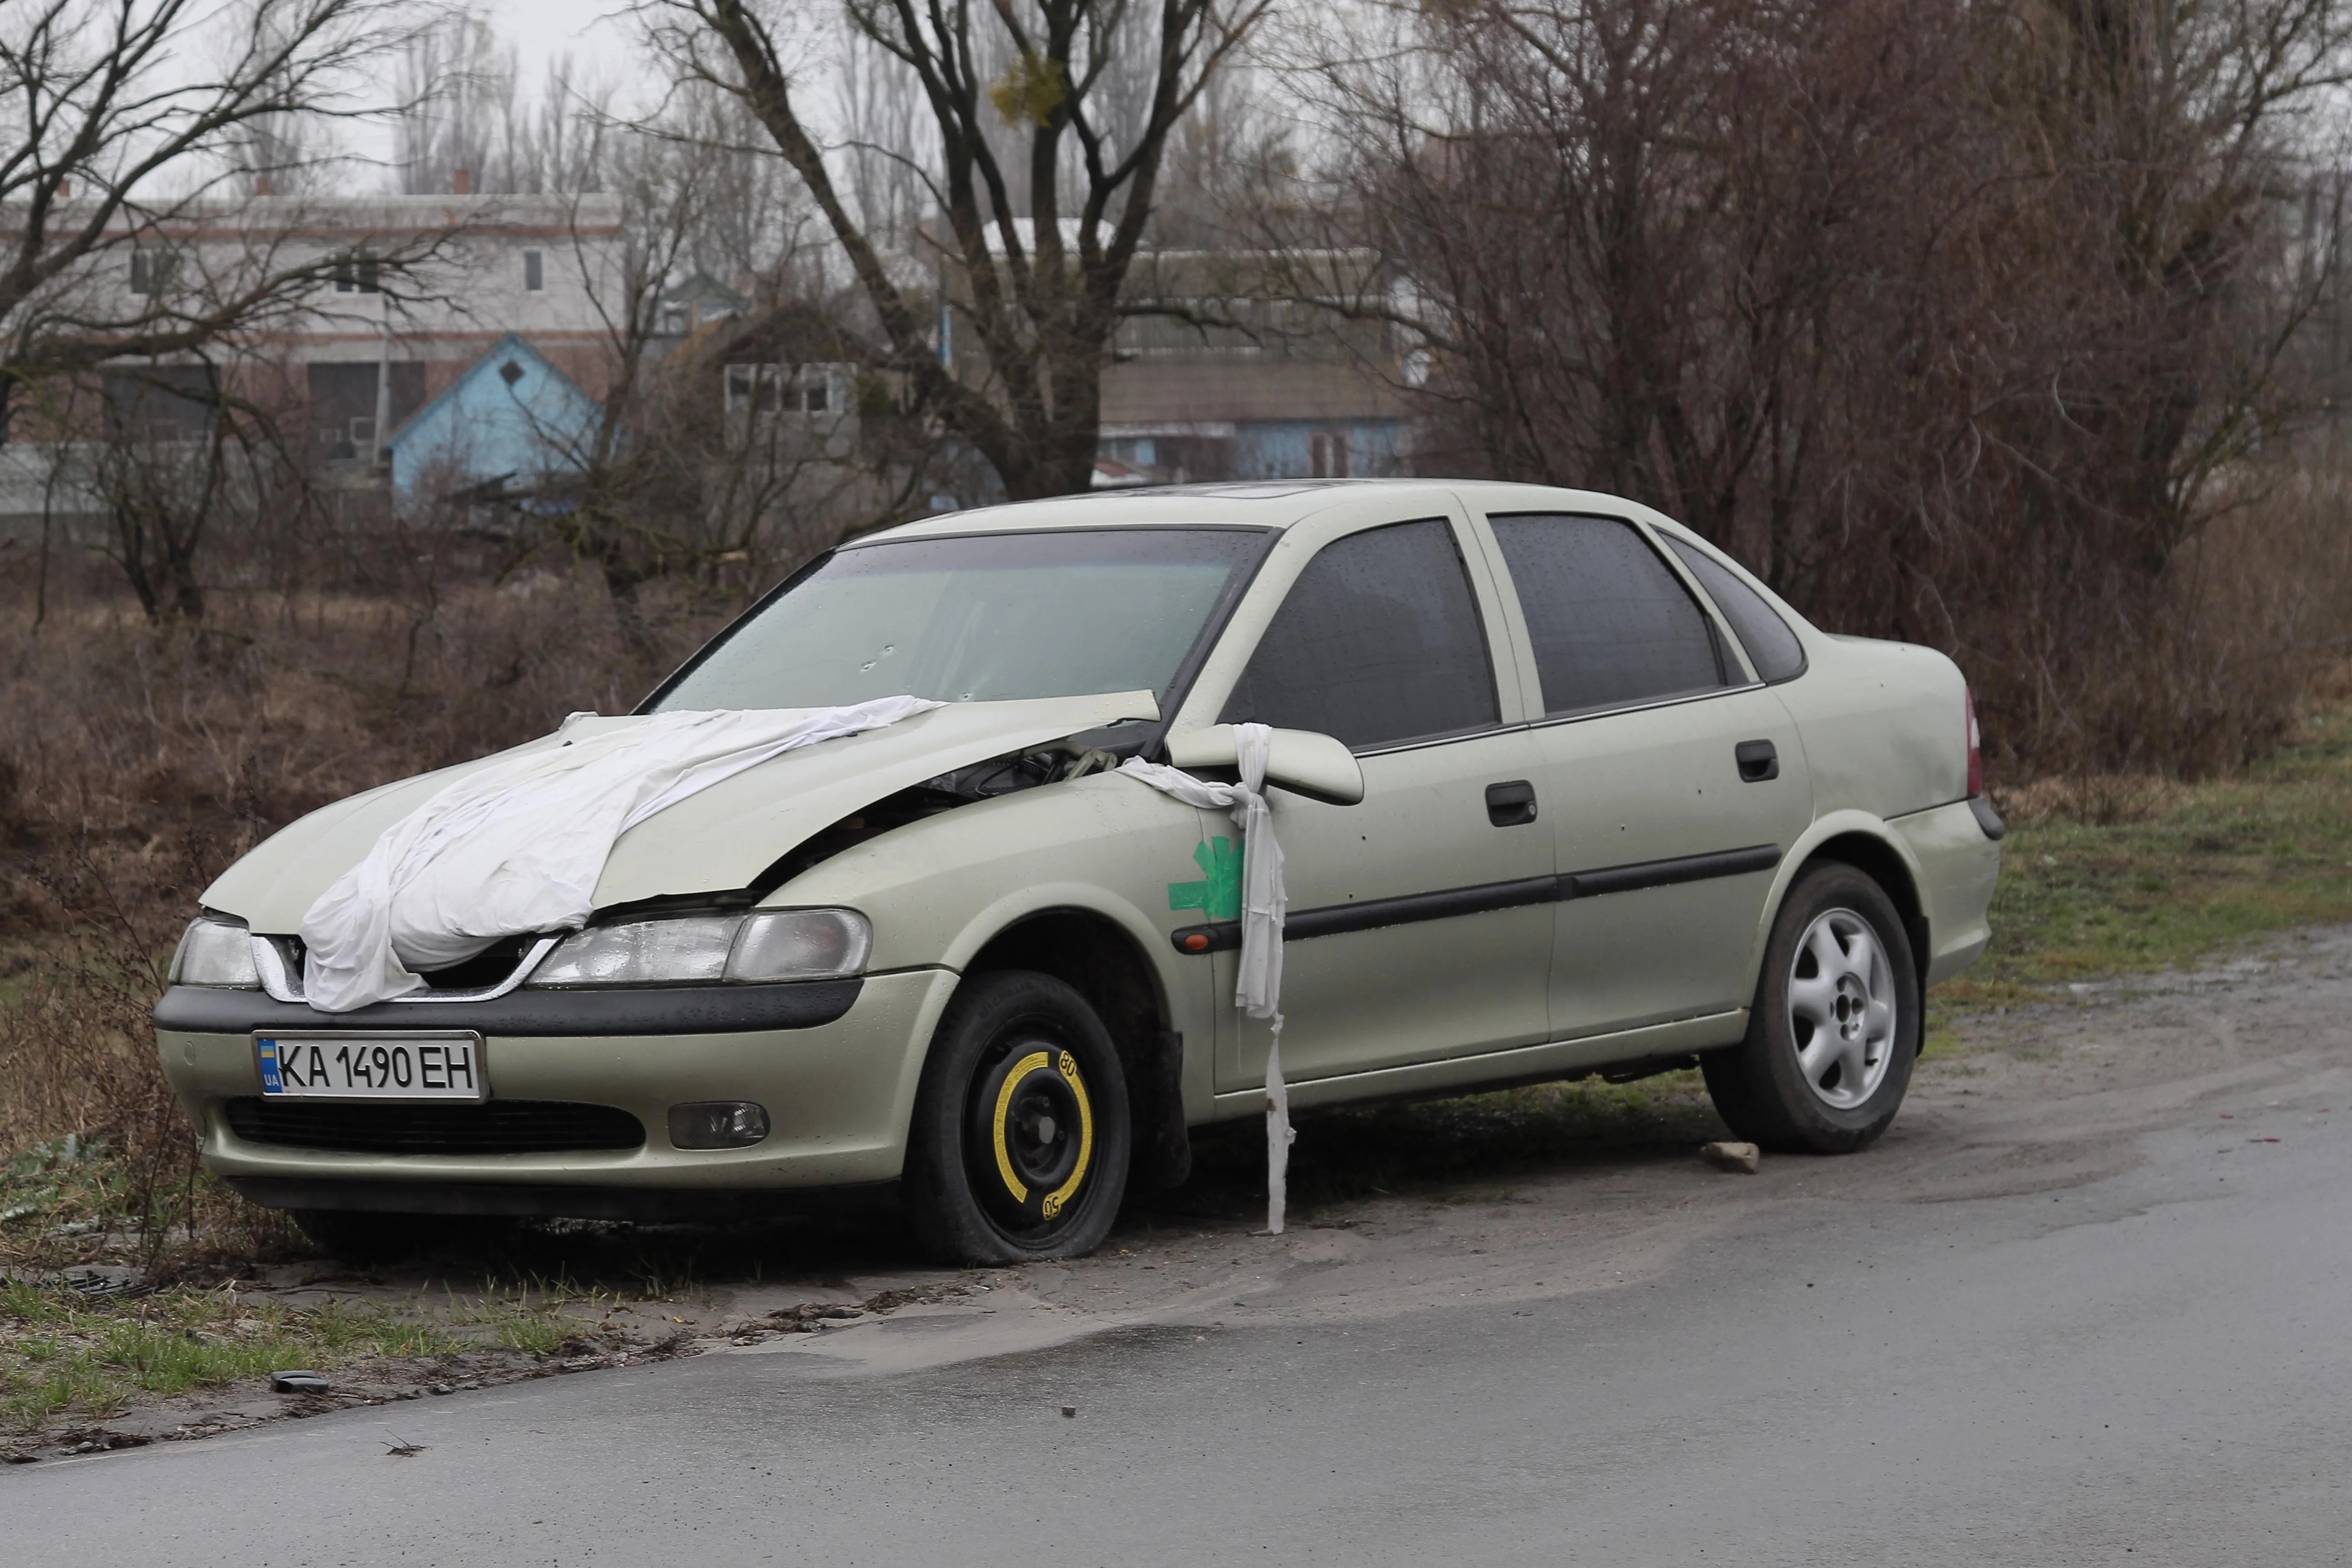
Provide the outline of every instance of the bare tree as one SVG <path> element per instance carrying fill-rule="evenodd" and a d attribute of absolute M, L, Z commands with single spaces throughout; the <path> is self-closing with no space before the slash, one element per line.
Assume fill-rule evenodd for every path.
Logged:
<path fill-rule="evenodd" d="M 710 574 L 730 562 L 754 574 L 781 553 L 792 564 L 852 527 L 871 466 L 857 438 L 853 365 L 866 346 L 842 326 L 841 302 L 805 257 L 800 196 L 747 139 L 757 130 L 736 100 L 703 88 L 680 93 L 652 121 L 623 125 L 606 117 L 600 178 L 621 205 L 621 238 L 580 239 L 570 258 L 601 312 L 610 369 L 597 417 L 584 428 L 541 427 L 551 477 L 537 513 L 560 544 L 600 573 L 631 647 L 652 658 L 656 641 L 637 605 L 641 587 L 661 577 Z M 748 293 L 735 315 L 692 328 L 675 315 L 667 296 L 688 271 L 723 268 Z"/>
<path fill-rule="evenodd" d="M 47 376 L 79 374 L 111 359 L 183 354 L 295 307 L 338 263 L 318 247 L 258 242 L 201 279 L 174 236 L 220 211 L 223 182 L 245 179 L 236 144 L 285 146 L 297 121 L 323 122 L 368 111 L 352 94 L 407 35 L 414 13 L 404 0 L 248 0 L 225 30 L 221 7 L 191 0 L 128 0 L 100 8 L 78 0 L 35 0 L 0 11 L 0 97 L 14 128 L 0 144 L 0 429 L 24 386 Z M 380 263 L 395 277 L 406 257 L 393 253 Z M 189 69 L 189 62 L 212 58 L 217 68 Z"/>
<path fill-rule="evenodd" d="M 207 599 L 198 563 L 207 543 L 226 527 L 254 534 L 264 520 L 310 508 L 306 479 L 273 409 L 211 353 L 197 353 L 190 363 L 113 373 L 104 388 L 101 432 L 87 465 L 89 483 L 104 500 L 112 524 L 109 550 L 149 619 L 201 619 Z"/>
<path fill-rule="evenodd" d="M 940 340 L 940 305 L 884 247 L 836 169 L 835 150 L 807 114 L 793 57 L 772 13 L 753 0 L 641 0 L 650 35 L 689 79 L 709 82 L 742 99 L 805 187 L 866 299 L 882 342 L 877 360 L 911 387 L 930 416 L 984 457 L 1014 498 L 1082 490 L 1090 484 L 1099 426 L 1100 379 L 1118 319 L 1121 287 L 1151 216 L 1168 138 L 1264 14 L 1270 0 L 1165 0 L 1148 9 L 1119 0 L 1005 0 L 991 8 L 920 6 L 912 0 L 852 0 L 847 17 L 858 34 L 919 85 L 929 160 L 919 172 L 939 224 L 928 233 L 940 261 L 945 303 L 966 325 L 984 363 L 951 365 Z"/>
<path fill-rule="evenodd" d="M 1292 76 L 1327 106 L 1345 152 L 1314 243 L 1375 246 L 1391 287 L 1349 302 L 1423 335 L 1424 465 L 1615 489 L 1659 504 L 1738 552 L 1801 607 L 1835 627 L 1946 646 L 1969 663 L 1993 743 L 2061 763 L 2219 754 L 2168 701 L 2173 558 L 2213 517 L 2213 483 L 2293 420 L 2281 358 L 2335 268 L 2293 221 L 2326 129 L 2311 118 L 2344 78 L 2344 0 L 2260 0 L 2212 8 L 2143 0 L 2042 0 L 2000 7 L 1933 0 L 1894 8 L 1862 0 L 1478 0 L 1469 5 L 1364 8 Z"/>

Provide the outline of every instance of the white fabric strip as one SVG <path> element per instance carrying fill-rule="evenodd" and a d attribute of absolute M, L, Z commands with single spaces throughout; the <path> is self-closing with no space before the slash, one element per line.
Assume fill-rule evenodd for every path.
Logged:
<path fill-rule="evenodd" d="M 667 807 L 785 752 L 894 723 L 943 704 L 896 696 L 842 708 L 670 712 L 519 756 L 454 782 L 383 833 L 365 858 L 316 899 L 299 927 L 306 948 L 304 997 L 313 1008 L 339 1014 L 409 993 L 425 984 L 414 970 L 439 968 L 472 957 L 500 938 L 580 928 L 593 910 L 593 895 L 614 842 L 627 830 Z"/>
<path fill-rule="evenodd" d="M 1286 898 L 1282 856 L 1263 790 L 1270 747 L 1270 727 L 1245 722 L 1235 727 L 1240 784 L 1229 784 L 1202 781 L 1173 767 L 1129 759 L 1118 770 L 1199 809 L 1229 809 L 1244 837 L 1242 938 L 1235 1001 L 1250 1017 L 1271 1019 L 1272 1038 L 1266 1066 L 1268 1231 L 1276 1235 L 1284 1231 L 1288 1151 L 1297 1135 L 1290 1125 L 1279 1054 L 1283 1021 L 1279 1007 Z"/>

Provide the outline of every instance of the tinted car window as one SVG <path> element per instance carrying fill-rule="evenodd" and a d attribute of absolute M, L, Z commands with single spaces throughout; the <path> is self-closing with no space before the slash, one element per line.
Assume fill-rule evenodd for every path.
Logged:
<path fill-rule="evenodd" d="M 1491 521 L 1521 602 L 1535 652 L 1547 714 L 1559 714 L 1649 700 L 1726 685 L 1711 623 L 1677 577 L 1635 529 L 1618 520 L 1558 515 L 1496 516 Z"/>
<path fill-rule="evenodd" d="M 1682 541 L 1667 535 L 1666 542 L 1689 568 L 1733 628 L 1761 679 L 1774 683 L 1801 674 L 1806 667 L 1806 655 L 1796 635 L 1760 595 L 1713 557 Z"/>
<path fill-rule="evenodd" d="M 1271 623 L 1226 706 L 1223 720 L 1321 731 L 1359 749 L 1495 724 L 1499 714 L 1486 638 L 1461 557 L 1447 523 L 1433 520 L 1383 527 L 1347 536 L 1327 546 L 1308 563 Z"/>

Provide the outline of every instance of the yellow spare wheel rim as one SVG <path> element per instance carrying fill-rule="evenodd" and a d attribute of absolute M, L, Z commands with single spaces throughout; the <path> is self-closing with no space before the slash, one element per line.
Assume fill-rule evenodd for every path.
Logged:
<path fill-rule="evenodd" d="M 1017 1043 L 997 1065 L 982 1074 L 973 1099 L 975 1164 L 986 1165 L 977 1184 L 986 1205 L 1001 1222 L 1020 1229 L 1052 1228 L 1069 1211 L 1091 1168 L 1095 1140 L 1091 1099 L 1075 1055 L 1056 1043 L 1038 1040 Z"/>

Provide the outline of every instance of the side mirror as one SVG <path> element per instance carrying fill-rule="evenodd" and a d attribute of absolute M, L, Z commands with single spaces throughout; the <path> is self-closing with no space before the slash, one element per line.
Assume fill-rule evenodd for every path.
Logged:
<path fill-rule="evenodd" d="M 1267 783 L 1327 804 L 1350 805 L 1361 802 L 1365 784 L 1358 761 L 1343 743 L 1326 733 L 1275 728 L 1270 740 Z M 1168 737 L 1167 745 L 1171 764 L 1182 769 L 1235 768 L 1239 760 L 1233 725 L 1220 725 Z"/>

